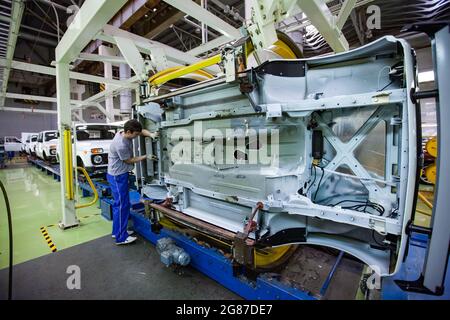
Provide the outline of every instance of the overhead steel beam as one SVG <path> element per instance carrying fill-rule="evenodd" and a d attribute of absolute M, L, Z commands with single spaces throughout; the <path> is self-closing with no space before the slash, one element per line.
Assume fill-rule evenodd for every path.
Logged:
<path fill-rule="evenodd" d="M 57 114 L 57 111 L 55 110 L 37 109 L 20 108 L 12 107 L 2 107 L 1 109 L 0 107 L 0 111 L 22 112 L 33 113 L 40 113 L 53 114 Z"/>
<path fill-rule="evenodd" d="M 116 56 L 117 52 L 116 52 L 115 48 L 108 47 L 103 45 L 102 44 L 99 48 L 99 54 L 103 56 Z M 104 77 L 108 79 L 112 79 L 113 76 L 113 72 L 112 63 L 108 62 L 109 61 L 104 61 L 103 63 L 103 67 Z M 105 100 L 106 111 L 106 115 L 108 118 L 110 122 L 111 120 L 110 116 L 111 118 L 110 112 L 115 109 L 114 108 L 114 101 L 112 96 L 107 96 Z M 106 84 L 104 89 L 108 90 L 112 87 Z"/>
<path fill-rule="evenodd" d="M 175 10 L 171 10 L 177 12 L 173 12 L 171 16 L 166 19 L 163 19 L 157 16 L 155 19 L 158 23 L 160 18 L 163 21 L 153 28 L 149 29 L 146 30 L 150 30 L 142 37 L 149 39 L 152 39 L 159 35 L 162 32 L 166 30 L 173 24 L 184 18 L 183 17 L 186 15 L 182 12 L 177 11 Z"/>
<path fill-rule="evenodd" d="M 280 30 L 285 32 L 288 33 L 295 31 L 296 31 L 312 24 L 311 23 L 308 19 L 309 18 L 304 18 L 299 20 L 294 23 L 291 23 L 285 26 L 280 27 Z M 367 5 L 367 4 L 372 2 L 375 0 L 359 0 L 354 6 L 354 8 L 356 8 Z M 334 15 L 338 15 L 340 10 L 343 7 L 340 5 L 336 5 L 334 6 L 329 8 L 332 14 Z M 328 3 L 332 1 L 333 0 L 327 0 L 324 2 Z M 352 13 L 354 13 L 353 10 Z"/>
<path fill-rule="evenodd" d="M 231 25 L 227 23 L 199 5 L 192 1 L 188 0 L 165 0 L 163 1 L 169 4 L 190 16 L 194 18 L 212 28 L 218 31 L 224 35 L 232 39 L 237 39 L 241 37 L 239 30 L 235 28 Z"/>
<path fill-rule="evenodd" d="M 42 34 L 43 34 L 57 38 L 57 34 L 38 29 L 33 27 L 22 24 L 21 27 L 21 29 L 25 29 L 33 31 L 39 32 Z M 0 22 L 4 22 L 9 24 L 11 20 L 12 19 L 6 16 L 0 15 Z M 20 35 L 19 36 L 20 38 Z"/>
<path fill-rule="evenodd" d="M 331 13 L 326 3 L 322 0 L 313 0 L 309 1 L 297 1 L 297 4 L 302 11 L 303 11 L 311 22 L 321 34 L 325 40 L 335 52 L 341 52 L 348 51 L 349 45 L 346 39 L 341 30 L 337 26 L 335 22 L 335 17 Z"/>
<path fill-rule="evenodd" d="M 49 75 L 56 76 L 56 68 L 50 67 L 22 62 L 12 60 L 10 68 L 25 71 L 32 72 Z M 82 73 L 73 72 L 69 72 L 70 79 L 74 79 L 79 80 L 96 83 L 104 83 L 110 85 L 116 86 L 117 87 L 121 87 L 125 85 L 122 81 L 100 77 Z M 7 67 L 7 61 L 0 58 L 0 67 Z"/>
<path fill-rule="evenodd" d="M 150 40 L 107 24 L 103 29 L 103 33 L 97 34 L 97 39 L 117 45 L 116 41 L 113 37 L 119 36 L 117 37 L 127 38 L 133 41 L 140 52 L 150 55 L 152 57 L 152 61 L 155 60 L 152 56 L 158 51 L 162 50 L 167 59 L 176 65 L 180 65 L 193 64 L 201 60 L 190 54 L 181 51 L 156 41 Z M 220 68 L 217 66 L 213 66 L 206 69 L 209 72 L 216 73 L 220 72 Z M 159 51 L 157 55 L 161 55 Z M 162 71 L 159 68 L 158 71 Z"/>
<path fill-rule="evenodd" d="M 46 102 L 54 103 L 58 102 L 56 97 L 51 97 L 32 95 L 23 94 L 11 93 L 5 93 L 4 97 L 6 98 L 13 99 L 26 100 L 30 100 Z M 80 105 L 84 102 L 80 100 L 70 100 L 70 104 L 75 105 Z M 93 104 L 86 103 L 88 104 L 83 104 L 85 105 L 96 106 L 96 104 L 92 103 Z"/>
<path fill-rule="evenodd" d="M 342 6 L 338 16 L 337 18 L 336 25 L 338 29 L 342 30 L 343 27 L 349 16 L 354 8 L 357 1 L 358 0 L 345 0 L 345 1 Z"/>
<path fill-rule="evenodd" d="M 126 30 L 132 26 L 135 22 L 139 20 L 147 14 L 151 9 L 155 7 L 159 4 L 160 0 L 130 0 L 114 17 L 110 23 L 116 27 L 120 27 Z"/>
<path fill-rule="evenodd" d="M 137 76 L 135 76 L 124 82 L 126 83 L 125 84 L 123 87 L 114 89 L 107 89 L 92 96 L 82 101 L 81 105 L 89 105 L 93 103 L 97 103 L 105 99 L 105 97 L 112 96 L 113 96 L 117 94 L 122 90 L 124 90 L 128 87 L 126 85 L 130 85 L 130 86 L 134 84 L 134 85 L 136 89 L 138 85 L 135 83 L 139 81 L 139 79 Z"/>
<path fill-rule="evenodd" d="M 355 11 L 352 11 L 350 15 L 351 20 L 359 41 L 361 45 L 364 45 L 365 43 L 365 37 L 364 32 L 365 31 L 361 30 L 358 18 Z"/>
<path fill-rule="evenodd" d="M 24 2 L 21 0 L 17 0 L 12 3 L 11 14 L 10 26 L 8 38 L 8 43 L 6 53 L 6 60 L 5 69 L 1 81 L 0 94 L 1 92 L 0 101 L 0 107 L 4 105 L 4 95 L 7 90 L 10 71 L 11 64 L 16 46 L 17 40 L 18 35 L 25 6 Z"/>
<path fill-rule="evenodd" d="M 212 2 L 221 9 L 222 9 L 223 13 L 231 15 L 233 18 L 233 19 L 237 20 L 236 19 L 242 22 L 246 21 L 245 20 L 236 10 L 232 10 L 229 5 L 225 5 L 221 2 L 218 0 L 211 0 L 211 2 Z"/>
<path fill-rule="evenodd" d="M 126 5 L 111 19 L 110 24 L 114 26 L 119 27 L 125 30 L 129 29 L 134 23 L 140 19 L 160 2 L 160 0 L 149 0 L 145 1 L 141 0 L 131 0 L 133 1 L 128 1 Z M 85 48 L 84 53 L 93 53 L 101 45 L 101 41 L 97 40 L 92 42 Z M 82 62 L 80 61 L 76 61 L 75 66 Z M 163 26 L 162 30 L 168 28 Z M 158 24 L 158 29 L 160 26 Z M 151 37 L 145 36 L 147 38 Z"/>
<path fill-rule="evenodd" d="M 101 55 L 86 53 L 80 53 L 78 59 L 83 60 L 101 62 L 108 62 L 113 64 L 116 65 L 127 63 L 125 59 L 121 57 L 115 56 L 109 56 Z"/>
<path fill-rule="evenodd" d="M 97 0 L 95 1 L 86 1 L 80 9 L 78 13 L 64 35 L 57 47 L 55 52 L 56 56 L 56 61 L 59 63 L 69 63 L 76 59 L 86 45 L 94 38 L 101 28 L 107 24 L 110 19 L 114 16 L 127 1 L 128 0 L 116 0 L 112 1 L 104 0 Z"/>
<path fill-rule="evenodd" d="M 137 76 L 144 80 L 146 75 L 146 71 L 144 61 L 141 54 L 132 40 L 128 38 L 123 37 L 119 37 L 115 36 L 114 39 L 122 55 L 126 60 L 128 64 L 133 70 Z"/>
<path fill-rule="evenodd" d="M 185 22 L 192 26 L 201 30 L 202 26 L 190 20 L 189 20 L 187 15 L 184 15 L 183 18 L 184 22 Z M 213 37 L 215 38 L 219 36 L 213 32 L 209 29 L 207 29 L 207 33 Z M 184 29 L 183 31 L 185 31 Z"/>
<path fill-rule="evenodd" d="M 46 38 L 38 37 L 35 35 L 27 33 L 21 32 L 18 35 L 20 38 L 31 41 L 36 41 L 36 43 L 40 43 L 50 47 L 53 48 L 57 46 L 58 44 L 58 42 L 54 40 L 51 40 Z"/>
<path fill-rule="evenodd" d="M 234 41 L 233 40 L 226 36 L 221 36 L 217 38 L 199 46 L 187 52 L 189 54 L 193 56 L 197 56 L 204 53 L 221 46 L 232 41 Z"/>

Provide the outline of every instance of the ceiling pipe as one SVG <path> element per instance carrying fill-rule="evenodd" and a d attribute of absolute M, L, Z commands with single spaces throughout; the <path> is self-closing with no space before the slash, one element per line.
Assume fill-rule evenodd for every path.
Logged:
<path fill-rule="evenodd" d="M 68 7 L 63 6 L 54 2 L 47 0 L 37 0 L 37 1 L 48 4 L 48 5 L 53 6 L 58 9 L 65 12 L 66 14 L 67 12 Z"/>
<path fill-rule="evenodd" d="M 28 33 L 22 32 L 21 32 L 17 35 L 21 38 L 26 40 L 35 41 L 39 43 L 47 45 L 55 48 L 57 46 L 58 42 L 46 38 L 36 37 L 36 35 Z"/>

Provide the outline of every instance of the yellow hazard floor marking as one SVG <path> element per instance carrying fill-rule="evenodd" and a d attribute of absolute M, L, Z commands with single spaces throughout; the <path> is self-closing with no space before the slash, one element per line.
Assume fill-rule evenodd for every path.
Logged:
<path fill-rule="evenodd" d="M 45 227 L 41 227 L 40 229 L 43 236 L 49 247 L 52 252 L 56 252 L 57 250 L 57 249 L 55 245 L 52 241 L 50 237 L 46 228 Z"/>

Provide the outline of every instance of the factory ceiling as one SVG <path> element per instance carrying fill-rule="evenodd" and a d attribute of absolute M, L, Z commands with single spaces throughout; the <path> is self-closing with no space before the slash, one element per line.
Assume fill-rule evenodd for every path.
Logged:
<path fill-rule="evenodd" d="M 429 45 L 427 38 L 409 34 L 403 34 L 399 31 L 407 23 L 434 20 L 450 20 L 450 3 L 446 0 L 395 0 L 391 1 L 373 0 L 357 0 L 356 7 L 342 29 L 351 49 L 377 39 L 385 35 L 390 34 L 408 39 L 416 49 Z M 110 23 L 125 30 L 168 45 L 183 51 L 189 51 L 202 43 L 201 22 L 189 17 L 161 0 L 130 0 L 113 19 Z M 24 61 L 48 66 L 54 58 L 54 49 L 66 30 L 72 14 L 70 10 L 82 5 L 85 0 L 62 0 L 53 3 L 45 0 L 27 0 L 15 53 L 14 60 Z M 302 36 L 295 41 L 302 47 L 306 57 L 321 55 L 331 52 L 331 49 L 314 27 L 308 25 L 308 18 L 298 15 L 279 24 L 279 29 L 289 34 L 295 31 Z M 241 21 L 245 14 L 244 1 L 236 0 L 208 0 L 208 10 L 236 28 L 242 25 Z M 77 71 L 101 76 L 103 72 L 103 64 L 98 62 L 80 60 L 75 63 Z M 381 29 L 368 29 L 366 23 L 368 18 L 367 9 L 370 5 L 379 6 L 381 13 Z M 327 3 L 331 12 L 338 13 L 343 0 L 334 0 Z M 83 51 L 90 53 L 98 53 L 99 41 L 93 41 Z M 209 27 L 206 40 L 210 41 L 220 36 L 219 32 Z M 46 92 L 53 92 L 54 82 L 49 79 L 46 83 L 41 77 L 37 83 L 47 85 Z M 17 73 L 10 81 L 24 81 Z M 118 79 L 118 70 L 114 70 L 114 74 Z"/>

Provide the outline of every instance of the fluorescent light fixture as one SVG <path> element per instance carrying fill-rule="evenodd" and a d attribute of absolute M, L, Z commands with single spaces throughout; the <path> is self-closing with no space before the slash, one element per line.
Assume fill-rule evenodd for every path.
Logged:
<path fill-rule="evenodd" d="M 422 124 L 422 128 L 428 128 L 437 127 L 437 124 L 429 123 L 427 124 Z"/>
<path fill-rule="evenodd" d="M 419 83 L 428 82 L 434 81 L 434 71 L 428 71 L 424 72 L 420 72 L 418 75 L 418 79 Z"/>

